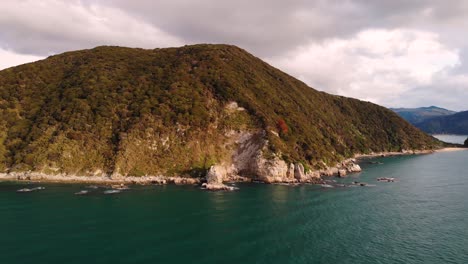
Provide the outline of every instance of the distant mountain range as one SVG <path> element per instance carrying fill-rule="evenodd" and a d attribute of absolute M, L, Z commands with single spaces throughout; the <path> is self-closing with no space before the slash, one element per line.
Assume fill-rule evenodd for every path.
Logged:
<path fill-rule="evenodd" d="M 434 106 L 429 106 L 431 107 L 409 108 L 391 108 L 391 109 L 409 122 L 413 124 L 417 124 L 422 122 L 428 119 L 435 117 L 445 116 L 454 114 L 457 112 Z"/>
<path fill-rule="evenodd" d="M 468 111 L 457 112 L 434 106 L 429 107 L 411 108 L 390 108 L 395 112 L 412 124 L 424 131 L 431 134 L 468 134 Z"/>
<path fill-rule="evenodd" d="M 433 134 L 459 134 L 468 135 L 468 111 L 463 112 L 459 112 L 455 114 L 444 116 L 434 117 L 423 121 L 416 126 L 426 132 Z"/>

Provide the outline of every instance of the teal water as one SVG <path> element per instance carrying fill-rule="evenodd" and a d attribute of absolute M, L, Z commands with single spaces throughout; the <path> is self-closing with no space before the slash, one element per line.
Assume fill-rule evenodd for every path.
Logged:
<path fill-rule="evenodd" d="M 290 186 L 255 184 L 239 184 L 240 190 L 236 192 L 205 192 L 191 186 L 157 186 L 139 187 L 117 195 L 94 194 L 87 196 L 72 195 L 82 187 L 78 185 L 46 184 L 47 189 L 39 192 L 18 194 L 14 191 L 26 185 L 15 183 L 0 183 L 0 263 L 259 263 L 468 263 L 468 150 L 416 156 L 381 158 L 362 162 L 364 171 L 341 181 L 363 181 L 376 186 L 370 187 L 323 188 L 314 185 Z M 374 179 L 382 176 L 399 178 L 396 183 L 381 183 Z"/>

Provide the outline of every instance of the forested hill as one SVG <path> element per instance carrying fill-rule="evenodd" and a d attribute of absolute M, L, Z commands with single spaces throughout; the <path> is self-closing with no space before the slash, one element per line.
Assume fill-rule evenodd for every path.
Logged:
<path fill-rule="evenodd" d="M 373 151 L 397 151 L 409 149 L 427 149 L 438 147 L 439 142 L 409 124 L 392 111 L 374 104 L 317 91 L 237 47 L 225 45 L 195 45 L 176 48 L 147 50 L 116 47 L 98 47 L 93 49 L 70 52 L 50 57 L 44 60 L 0 71 L 0 168 L 5 171 L 21 171 L 30 170 L 48 173 L 71 173 L 90 174 L 118 172 L 123 175 L 173 174 L 202 172 L 211 165 L 228 159 L 238 143 L 232 141 L 234 133 L 260 134 L 268 143 L 264 155 L 278 156 L 288 162 L 300 162 L 308 166 L 317 168 L 332 164 L 356 153 L 367 153 Z"/>
<path fill-rule="evenodd" d="M 392 108 L 390 109 L 397 113 L 406 120 L 412 124 L 415 125 L 424 121 L 428 119 L 441 116 L 445 116 L 454 114 L 457 112 L 434 106 L 429 107 L 409 108 Z"/>
<path fill-rule="evenodd" d="M 425 131 L 432 134 L 455 134 L 468 135 L 468 111 L 462 111 L 464 112 L 459 112 L 455 114 L 445 116 L 441 116 L 427 119 L 415 125 Z"/>

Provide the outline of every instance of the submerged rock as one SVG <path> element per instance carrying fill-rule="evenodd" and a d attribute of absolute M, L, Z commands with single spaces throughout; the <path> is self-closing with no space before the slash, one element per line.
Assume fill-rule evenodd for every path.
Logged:
<path fill-rule="evenodd" d="M 112 190 L 107 190 L 102 193 L 106 194 L 116 194 L 122 192 L 121 190 L 117 190 L 111 189 Z"/>
<path fill-rule="evenodd" d="M 381 178 L 377 178 L 377 181 L 382 182 L 395 182 L 395 178 L 383 177 L 379 177 Z"/>
<path fill-rule="evenodd" d="M 34 190 L 28 188 L 25 188 L 17 190 L 18 193 L 22 193 L 31 192 Z"/>

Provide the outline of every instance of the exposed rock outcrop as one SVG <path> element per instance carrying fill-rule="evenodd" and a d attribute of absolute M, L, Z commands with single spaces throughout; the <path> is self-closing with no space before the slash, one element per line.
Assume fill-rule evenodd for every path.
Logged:
<path fill-rule="evenodd" d="M 350 163 L 346 168 L 348 172 L 360 172 L 362 171 L 361 167 L 357 164 L 353 163 Z"/>
<path fill-rule="evenodd" d="M 291 180 L 288 177 L 288 165 L 282 160 L 275 156 L 273 159 L 266 159 L 260 156 L 256 158 L 254 166 L 256 167 L 256 174 L 259 179 L 264 181 L 268 183 L 281 182 L 287 182 Z"/>
<path fill-rule="evenodd" d="M 330 167 L 332 168 L 329 168 L 322 170 L 319 171 L 322 177 L 323 176 L 333 176 L 338 174 L 338 168 L 334 167 Z"/>
<path fill-rule="evenodd" d="M 227 171 L 225 167 L 218 165 L 213 165 L 215 166 L 211 166 L 207 173 L 206 178 L 207 183 L 210 184 L 222 184 L 224 179 L 225 179 Z"/>
<path fill-rule="evenodd" d="M 304 166 L 300 163 L 299 163 L 295 165 L 294 170 L 294 176 L 299 182 L 305 180 L 306 176 L 305 178 Z"/>
<path fill-rule="evenodd" d="M 217 191 L 222 190 L 226 190 L 231 191 L 237 189 L 234 187 L 225 185 L 223 182 L 227 178 L 228 170 L 226 166 L 220 165 L 215 165 L 211 166 L 207 173 L 206 178 L 207 182 L 202 184 L 202 188 L 208 190 Z"/>
<path fill-rule="evenodd" d="M 347 170 L 345 169 L 339 169 L 338 172 L 338 176 L 341 177 L 346 177 L 347 175 Z"/>

